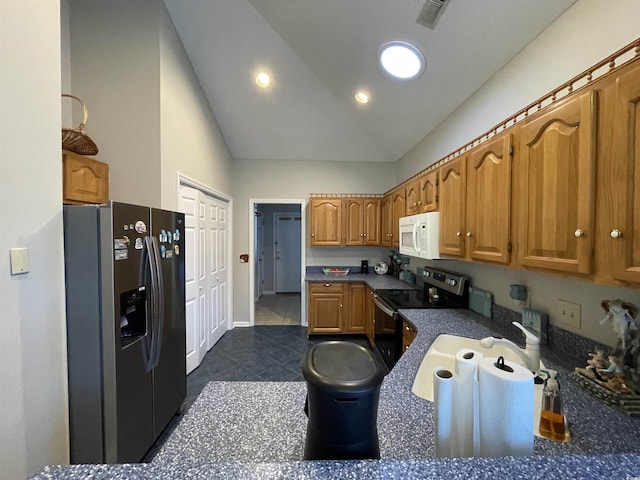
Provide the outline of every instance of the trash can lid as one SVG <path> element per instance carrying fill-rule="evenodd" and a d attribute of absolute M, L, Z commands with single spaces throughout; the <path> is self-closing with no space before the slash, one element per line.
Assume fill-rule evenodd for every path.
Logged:
<path fill-rule="evenodd" d="M 303 358 L 301 366 L 303 375 L 307 381 L 320 386 L 343 390 L 358 390 L 378 386 L 384 378 L 384 372 L 378 365 L 370 351 L 364 347 L 351 342 L 343 341 L 327 341 L 312 346 L 307 352 Z"/>

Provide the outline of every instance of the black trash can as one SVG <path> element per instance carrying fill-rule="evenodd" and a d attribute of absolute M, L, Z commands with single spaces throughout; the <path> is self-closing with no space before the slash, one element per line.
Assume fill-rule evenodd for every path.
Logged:
<path fill-rule="evenodd" d="M 301 366 L 303 374 L 307 382 L 307 402 L 305 409 L 308 419 L 304 456 L 305 460 L 380 458 L 377 430 L 377 413 L 380 387 L 385 373 L 378 365 L 370 351 L 364 347 L 351 342 L 341 341 L 326 341 L 310 347 L 303 358 Z"/>

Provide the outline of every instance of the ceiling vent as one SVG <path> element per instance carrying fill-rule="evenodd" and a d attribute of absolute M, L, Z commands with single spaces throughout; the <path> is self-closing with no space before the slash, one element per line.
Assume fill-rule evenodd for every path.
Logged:
<path fill-rule="evenodd" d="M 416 21 L 419 24 L 431 29 L 435 29 L 436 24 L 443 13 L 450 0 L 427 0 L 420 12 Z"/>

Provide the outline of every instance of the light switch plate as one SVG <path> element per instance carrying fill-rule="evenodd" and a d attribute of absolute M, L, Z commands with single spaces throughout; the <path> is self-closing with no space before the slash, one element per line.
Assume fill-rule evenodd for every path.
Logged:
<path fill-rule="evenodd" d="M 556 320 L 560 326 L 564 326 L 573 330 L 574 332 L 581 329 L 581 305 L 561 299 L 558 299 L 556 305 L 557 311 L 556 316 Z"/>
<path fill-rule="evenodd" d="M 11 248 L 10 251 L 11 275 L 15 275 L 24 274 L 29 272 L 30 266 L 29 257 L 27 248 Z"/>

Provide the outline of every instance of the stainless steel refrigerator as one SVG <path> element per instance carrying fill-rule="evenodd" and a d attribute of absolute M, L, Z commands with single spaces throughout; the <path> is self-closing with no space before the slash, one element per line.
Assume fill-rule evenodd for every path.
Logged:
<path fill-rule="evenodd" d="M 179 411 L 186 396 L 184 214 L 139 206 L 111 202 L 101 205 L 64 206 L 64 228 L 71 461 L 75 463 L 116 463 L 139 462 L 175 414 Z"/>

